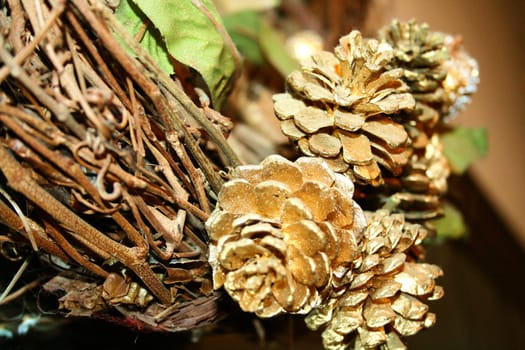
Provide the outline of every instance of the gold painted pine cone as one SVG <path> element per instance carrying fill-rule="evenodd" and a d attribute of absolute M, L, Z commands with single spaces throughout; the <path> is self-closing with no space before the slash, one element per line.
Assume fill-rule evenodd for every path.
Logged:
<path fill-rule="evenodd" d="M 347 174 L 353 181 L 362 184 L 378 185 L 382 183 L 382 171 L 380 165 L 393 174 L 398 175 L 410 156 L 410 152 L 407 133 L 401 125 L 393 121 L 390 115 L 414 107 L 415 102 L 406 85 L 401 79 L 404 70 L 387 68 L 394 54 L 390 45 L 371 39 L 363 39 L 358 31 L 353 31 L 340 39 L 340 43 L 334 53 L 323 51 L 313 55 L 310 60 L 304 62 L 302 69 L 291 73 L 287 79 L 287 93 L 274 95 L 274 110 L 281 123 L 282 132 L 296 143 L 300 151 L 305 155 L 323 157 L 334 171 Z"/>
<path fill-rule="evenodd" d="M 404 111 L 396 117 L 396 121 L 403 125 L 409 136 L 411 146 L 415 153 L 422 153 L 427 145 L 431 136 L 434 132 L 436 126 L 440 120 L 440 114 L 445 98 L 444 81 L 447 75 L 444 63 L 449 57 L 449 53 L 445 43 L 445 36 L 441 33 L 429 31 L 429 26 L 425 23 L 418 23 L 413 20 L 406 22 L 401 22 L 394 19 L 390 24 L 378 32 L 380 40 L 393 46 L 394 58 L 391 62 L 391 68 L 402 68 L 404 73 L 402 79 L 408 86 L 416 101 L 415 109 Z"/>
<path fill-rule="evenodd" d="M 314 330 L 325 327 L 322 334 L 324 347 L 328 350 L 343 349 L 376 349 L 380 347 L 388 349 L 405 349 L 402 338 L 416 333 L 420 330 L 432 326 L 435 321 L 435 315 L 429 312 L 425 301 L 440 299 L 443 294 L 443 289 L 435 284 L 435 279 L 443 274 L 438 266 L 417 261 L 423 257 L 423 250 L 420 245 L 427 233 L 423 226 L 406 222 L 402 214 L 391 214 L 385 210 L 379 210 L 375 212 L 364 212 L 369 223 L 364 231 L 359 249 L 361 253 L 355 260 L 347 287 L 338 293 L 334 292 L 325 303 L 308 314 L 305 320 L 308 327 Z"/>
<path fill-rule="evenodd" d="M 401 22 L 395 19 L 390 25 L 382 29 L 379 33 L 380 39 L 393 47 L 395 59 L 391 62 L 391 68 L 402 68 L 404 73 L 402 79 L 408 84 L 410 91 L 416 99 L 416 106 L 414 110 L 408 113 L 413 119 L 433 128 L 439 119 L 438 106 L 444 98 L 443 82 L 446 77 L 447 72 L 443 64 L 449 57 L 449 53 L 444 43 L 446 38 L 443 34 L 429 31 L 429 26 L 425 23 L 420 24 L 412 20 L 408 22 Z"/>
<path fill-rule="evenodd" d="M 406 22 L 394 20 L 390 25 L 382 29 L 379 33 L 380 40 L 393 46 L 395 59 L 391 62 L 391 68 L 402 68 L 404 72 L 402 79 L 410 86 L 410 91 L 416 99 L 416 106 L 412 112 L 406 113 L 419 122 L 425 124 L 425 128 L 433 128 L 438 121 L 451 118 L 470 101 L 469 96 L 476 91 L 479 78 L 477 62 L 467 54 L 461 44 L 461 40 L 452 36 L 437 32 L 430 31 L 427 23 L 418 23 L 413 20 Z"/>
<path fill-rule="evenodd" d="M 443 211 L 441 199 L 447 191 L 448 178 L 450 174 L 450 167 L 446 158 L 443 153 L 443 146 L 440 140 L 439 134 L 434 134 L 430 139 L 423 152 L 413 154 L 399 179 L 400 180 L 399 187 L 394 189 L 395 193 L 390 198 L 390 206 L 392 211 L 403 213 L 406 219 L 418 221 L 434 219 L 442 215 Z"/>
<path fill-rule="evenodd" d="M 262 317 L 270 317 L 282 312 L 297 313 L 306 313 L 318 305 L 330 290 L 333 271 L 346 270 L 349 263 L 354 260 L 361 232 L 366 225 L 363 212 L 352 199 L 354 185 L 347 177 L 333 172 L 321 158 L 302 157 L 293 162 L 277 155 L 267 157 L 260 165 L 236 167 L 231 173 L 232 179 L 225 183 L 220 191 L 217 206 L 205 224 L 211 240 L 209 261 L 213 269 L 213 280 L 215 289 L 223 287 L 245 312 L 253 312 Z"/>

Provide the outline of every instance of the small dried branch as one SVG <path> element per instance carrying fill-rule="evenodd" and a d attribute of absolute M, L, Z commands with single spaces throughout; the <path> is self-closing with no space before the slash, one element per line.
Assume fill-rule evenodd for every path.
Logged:
<path fill-rule="evenodd" d="M 17 271 L 5 289 L 0 296 L 0 306 L 4 300 L 9 294 L 16 284 L 28 266 L 32 255 L 28 255 Z"/>
<path fill-rule="evenodd" d="M 180 104 L 180 110 L 177 114 L 181 116 L 185 115 L 197 121 L 208 134 L 213 141 L 220 149 L 228 163 L 229 166 L 234 167 L 241 164 L 241 163 L 234 151 L 229 146 L 224 137 L 208 119 L 205 115 L 189 98 L 184 92 L 181 87 L 174 83 L 172 79 L 155 64 L 153 60 L 138 43 L 130 36 L 126 30 L 111 14 L 108 10 L 103 10 L 109 25 L 124 41 L 132 50 L 138 54 L 138 58 L 153 74 L 159 82 L 169 93 L 173 95 Z"/>
<path fill-rule="evenodd" d="M 0 306 L 5 305 L 21 296 L 31 290 L 37 287 L 41 286 L 44 278 L 40 277 L 33 281 L 26 284 L 22 287 L 15 291 L 5 296 L 0 302 Z"/>
<path fill-rule="evenodd" d="M 62 104 L 56 104 L 54 100 L 50 98 L 44 90 L 34 83 L 24 70 L 14 61 L 13 57 L 9 54 L 5 48 L 4 40 L 0 36 L 0 55 L 0 59 L 10 69 L 10 74 L 18 79 L 23 85 L 27 89 L 48 109 L 56 116 L 59 121 L 67 125 L 68 127 L 77 137 L 82 138 L 85 136 L 85 129 L 76 121 L 74 119 L 68 110 Z"/>
<path fill-rule="evenodd" d="M 84 267 L 88 270 L 101 277 L 105 278 L 110 274 L 101 268 L 97 265 L 91 262 L 79 253 L 74 246 L 70 244 L 57 228 L 50 223 L 46 223 L 46 230 L 51 237 L 65 250 L 69 257 L 80 265 Z"/>

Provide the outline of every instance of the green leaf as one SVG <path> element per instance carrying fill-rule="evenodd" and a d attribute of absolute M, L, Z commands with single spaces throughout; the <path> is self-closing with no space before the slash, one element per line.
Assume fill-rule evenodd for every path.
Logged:
<path fill-rule="evenodd" d="M 138 38 L 141 46 L 147 51 L 163 71 L 169 74 L 173 74 L 173 67 L 171 63 L 167 49 L 160 33 L 151 23 L 143 12 L 130 0 L 122 0 L 115 11 L 115 15 L 120 22 L 126 27 L 133 36 L 135 36 L 140 32 L 144 32 L 141 38 Z"/>
<path fill-rule="evenodd" d="M 254 11 L 243 11 L 231 14 L 224 17 L 225 26 L 236 46 L 244 57 L 245 57 L 251 62 L 258 65 L 264 64 L 265 60 L 259 44 L 259 36 L 261 25 L 260 15 Z"/>
<path fill-rule="evenodd" d="M 215 107 L 219 108 L 230 88 L 235 74 L 236 66 L 237 52 L 224 27 L 221 19 L 211 0 L 122 0 L 119 8 L 127 2 L 131 5 L 136 5 L 137 9 L 134 13 L 144 22 L 144 17 L 140 16 L 141 12 L 150 22 L 152 32 L 158 31 L 159 35 L 156 39 L 158 45 L 157 50 L 165 50 L 169 56 L 199 72 L 209 88 Z M 164 57 L 157 57 L 159 65 L 169 74 L 173 73 L 173 68 L 166 69 Z M 147 49 L 151 53 L 154 48 Z"/>
<path fill-rule="evenodd" d="M 436 229 L 438 239 L 457 239 L 466 238 L 468 233 L 468 229 L 462 214 L 455 206 L 450 203 L 446 202 L 443 207 L 444 211 L 444 215 L 440 218 L 431 220 L 431 224 L 432 223 Z"/>
<path fill-rule="evenodd" d="M 291 73 L 291 72 L 300 68 L 299 62 L 293 58 L 286 48 L 283 38 L 280 35 L 270 24 L 265 21 L 261 21 L 260 43 L 261 49 L 269 62 L 285 77 Z"/>
<path fill-rule="evenodd" d="M 486 129 L 482 128 L 455 127 L 453 130 L 442 135 L 442 140 L 444 147 L 444 154 L 450 164 L 452 172 L 459 174 L 463 173 L 468 168 L 471 163 L 484 157 L 485 157 L 488 151 L 488 138 Z"/>

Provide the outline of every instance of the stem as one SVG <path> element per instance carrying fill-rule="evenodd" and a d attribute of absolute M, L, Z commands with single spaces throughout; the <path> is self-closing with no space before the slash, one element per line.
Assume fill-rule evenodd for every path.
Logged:
<path fill-rule="evenodd" d="M 231 53 L 236 67 L 234 79 L 239 75 L 242 70 L 242 59 L 233 41 L 223 25 L 220 24 L 206 6 L 199 0 L 192 0 L 192 4 L 200 10 L 209 20 L 222 37 L 227 46 Z"/>
<path fill-rule="evenodd" d="M 16 202 L 12 200 L 11 196 L 2 188 L 0 186 L 0 193 L 11 205 L 20 219 L 27 234 L 29 238 L 33 251 L 38 251 L 38 246 L 32 230 L 30 226 L 26 217 Z"/>
<path fill-rule="evenodd" d="M 6 296 L 0 302 L 0 307 L 1 305 L 5 305 L 7 304 L 13 300 L 19 297 L 30 290 L 39 286 L 44 278 L 42 277 L 41 277 L 25 285 L 14 292 Z"/>
<path fill-rule="evenodd" d="M 167 140 L 175 151 L 178 157 L 188 172 L 190 177 L 190 178 L 194 179 L 193 183 L 196 191 L 197 198 L 199 202 L 200 206 L 206 213 L 210 214 L 209 203 L 204 189 L 202 175 L 197 170 L 192 163 L 185 149 L 181 145 L 178 135 L 174 132 L 169 132 L 166 136 Z"/>

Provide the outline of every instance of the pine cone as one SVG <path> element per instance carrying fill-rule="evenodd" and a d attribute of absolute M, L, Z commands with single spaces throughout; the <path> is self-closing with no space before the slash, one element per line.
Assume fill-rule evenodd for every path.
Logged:
<path fill-rule="evenodd" d="M 444 67 L 447 71 L 447 75 L 443 85 L 445 91 L 444 100 L 441 113 L 444 117 L 445 121 L 448 121 L 457 115 L 471 100 L 470 96 L 477 91 L 477 86 L 479 83 L 479 71 L 477 61 L 468 54 L 462 45 L 462 38 L 447 35 L 445 39 L 445 44 L 450 53 L 450 59 L 444 62 Z"/>
<path fill-rule="evenodd" d="M 438 134 L 434 134 L 429 141 L 425 148 L 424 154 L 414 153 L 400 178 L 400 187 L 394 189 L 395 193 L 390 198 L 391 203 L 388 204 L 394 211 L 403 213 L 406 219 L 411 220 L 428 220 L 441 216 L 443 211 L 442 207 L 441 198 L 447 191 L 447 181 L 450 174 L 450 168 L 447 160 L 443 153 L 443 147 Z"/>
<path fill-rule="evenodd" d="M 479 80 L 479 74 L 477 62 L 466 53 L 459 38 L 437 32 L 430 32 L 427 23 L 419 24 L 413 20 L 408 22 L 401 22 L 394 20 L 391 25 L 380 31 L 379 36 L 382 41 L 390 44 L 394 48 L 395 58 L 391 63 L 391 68 L 403 68 L 404 72 L 403 79 L 408 85 L 416 100 L 416 107 L 411 114 L 413 120 L 423 123 L 427 127 L 433 128 L 438 121 L 450 119 L 470 101 L 469 96 L 476 91 Z"/>
<path fill-rule="evenodd" d="M 388 197 L 386 206 L 392 210 L 404 213 L 408 220 L 427 220 L 440 216 L 442 212 L 441 197 L 447 191 L 446 182 L 450 172 L 447 160 L 444 156 L 438 134 L 441 130 L 438 124 L 447 122 L 469 99 L 469 95 L 475 91 L 478 80 L 477 64 L 463 49 L 459 40 L 444 34 L 430 31 L 427 23 L 419 24 L 412 20 L 404 23 L 394 20 L 389 26 L 380 31 L 380 39 L 384 42 L 391 44 L 394 49 L 395 59 L 391 61 L 390 68 L 402 68 L 404 72 L 403 79 L 408 85 L 416 100 L 415 110 L 403 110 L 393 118 L 403 125 L 409 136 L 412 153 L 401 175 L 385 180 L 386 185 L 378 189 L 380 194 L 368 192 L 369 200 L 375 196 L 382 198 Z"/>
<path fill-rule="evenodd" d="M 427 23 L 419 24 L 414 21 L 402 22 L 395 20 L 389 26 L 380 31 L 379 36 L 382 41 L 393 46 L 395 59 L 391 63 L 391 68 L 403 68 L 403 79 L 408 85 L 416 100 L 416 108 L 411 112 L 407 113 L 410 117 L 403 115 L 403 119 L 416 120 L 428 127 L 434 128 L 439 119 L 440 106 L 443 102 L 445 93 L 443 87 L 447 72 L 443 64 L 449 57 L 444 35 L 436 32 L 430 32 Z"/>
<path fill-rule="evenodd" d="M 348 265 L 355 257 L 360 234 L 365 225 L 364 215 L 359 206 L 351 199 L 354 187 L 351 181 L 343 175 L 334 173 L 321 158 L 301 157 L 293 163 L 278 155 L 274 155 L 267 158 L 258 166 L 240 166 L 233 170 L 232 179 L 224 184 L 219 194 L 217 206 L 205 224 L 211 239 L 209 261 L 213 268 L 214 288 L 223 286 L 244 311 L 253 312 L 262 317 L 270 317 L 282 312 L 306 313 L 319 304 L 331 288 L 332 275 L 334 271 L 346 270 Z"/>
<path fill-rule="evenodd" d="M 432 326 L 435 321 L 435 315 L 428 312 L 428 307 L 423 301 L 439 299 L 443 294 L 443 289 L 435 284 L 435 279 L 442 275 L 442 270 L 437 266 L 416 261 L 424 256 L 420 244 L 428 232 L 421 225 L 405 222 L 403 214 L 391 214 L 385 210 L 374 212 L 365 212 L 369 224 L 364 231 L 360 245 L 360 254 L 354 261 L 350 279 L 346 288 L 332 294 L 326 303 L 312 311 L 305 319 L 307 326 L 314 330 L 326 325 L 322 335 L 326 350 L 337 349 L 375 349 L 381 345 L 389 349 L 405 349 L 401 337 L 412 335 L 422 329 Z"/>
<path fill-rule="evenodd" d="M 281 123 L 282 132 L 296 143 L 301 152 L 306 155 L 323 157 L 334 171 L 347 174 L 355 183 L 378 185 L 383 181 L 379 164 L 393 174 L 399 174 L 409 157 L 408 136 L 401 124 L 395 123 L 389 115 L 414 106 L 414 99 L 408 92 L 408 87 L 401 80 L 403 73 L 402 69 L 388 69 L 387 66 L 393 58 L 393 50 L 389 45 L 372 39 L 364 40 L 358 31 L 354 31 L 340 39 L 340 44 L 335 50 L 335 54 L 323 51 L 313 55 L 310 61 L 304 63 L 302 70 L 292 72 L 287 79 L 288 93 L 274 95 L 274 110 Z"/>

